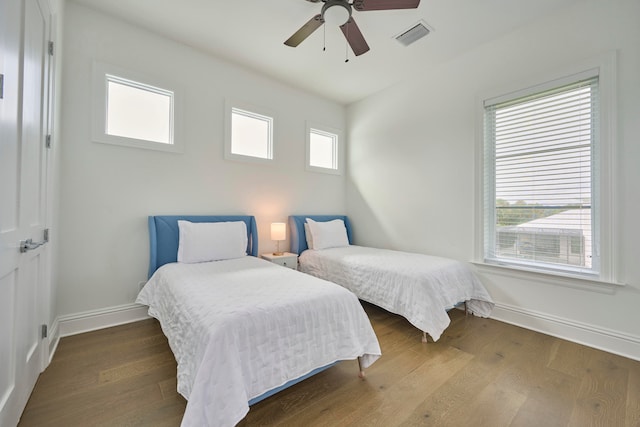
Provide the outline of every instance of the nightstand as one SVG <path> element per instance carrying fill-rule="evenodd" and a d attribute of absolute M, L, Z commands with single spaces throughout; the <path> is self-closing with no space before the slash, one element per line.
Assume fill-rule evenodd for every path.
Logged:
<path fill-rule="evenodd" d="M 289 252 L 284 252 L 283 255 L 273 255 L 273 253 L 267 253 L 261 254 L 261 258 L 282 266 L 293 269 L 297 269 L 297 255 Z"/>

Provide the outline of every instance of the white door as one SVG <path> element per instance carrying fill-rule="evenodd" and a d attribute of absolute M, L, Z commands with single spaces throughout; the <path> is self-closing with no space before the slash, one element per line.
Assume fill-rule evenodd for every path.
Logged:
<path fill-rule="evenodd" d="M 3 88 L 0 103 L 0 426 L 11 426 L 17 423 L 39 374 L 44 367 L 43 352 L 42 325 L 48 323 L 49 281 L 47 264 L 49 253 L 48 244 L 37 245 L 44 242 L 46 224 L 48 154 L 46 146 L 46 137 L 49 127 L 50 58 L 48 48 L 50 32 L 50 10 L 46 0 L 2 0 L 0 8 L 1 43 L 0 71 L 3 75 Z M 30 239 L 31 244 L 20 244 Z"/>

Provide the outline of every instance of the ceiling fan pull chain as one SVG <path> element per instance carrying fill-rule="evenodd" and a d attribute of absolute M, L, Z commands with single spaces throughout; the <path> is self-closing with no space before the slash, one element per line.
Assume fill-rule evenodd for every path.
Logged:
<path fill-rule="evenodd" d="M 323 26 L 323 52 L 326 51 L 326 26 Z"/>
<path fill-rule="evenodd" d="M 349 26 L 346 27 L 345 47 L 345 63 L 349 62 L 348 53 L 349 44 L 348 46 L 349 29 Z M 347 23 L 349 22 L 348 20 Z"/>

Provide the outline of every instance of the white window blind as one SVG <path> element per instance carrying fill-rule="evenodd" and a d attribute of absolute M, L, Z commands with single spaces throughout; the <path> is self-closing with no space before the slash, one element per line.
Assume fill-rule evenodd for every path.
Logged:
<path fill-rule="evenodd" d="M 598 153 L 598 77 L 595 76 L 543 91 L 496 102 L 485 102 L 485 262 L 517 264 L 529 267 L 590 274 L 598 273 L 598 211 L 594 174 Z"/>

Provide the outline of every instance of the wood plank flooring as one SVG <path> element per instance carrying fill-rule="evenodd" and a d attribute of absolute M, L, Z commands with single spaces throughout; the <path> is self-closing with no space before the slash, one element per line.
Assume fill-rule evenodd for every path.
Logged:
<path fill-rule="evenodd" d="M 469 316 L 457 310 L 451 312 L 452 323 L 438 343 L 421 344 L 421 333 L 404 319 L 364 303 L 380 342 L 383 355 L 367 372 L 366 380 L 357 378 L 357 361 L 346 361 L 253 406 L 239 427 L 263 425 L 296 426 L 571 426 L 640 427 L 640 362 L 618 356 L 496 321 Z M 21 419 L 19 426 L 179 426 L 187 402 L 176 392 L 176 362 L 156 320 L 138 322 L 61 339 L 52 363 L 39 379 Z"/>

